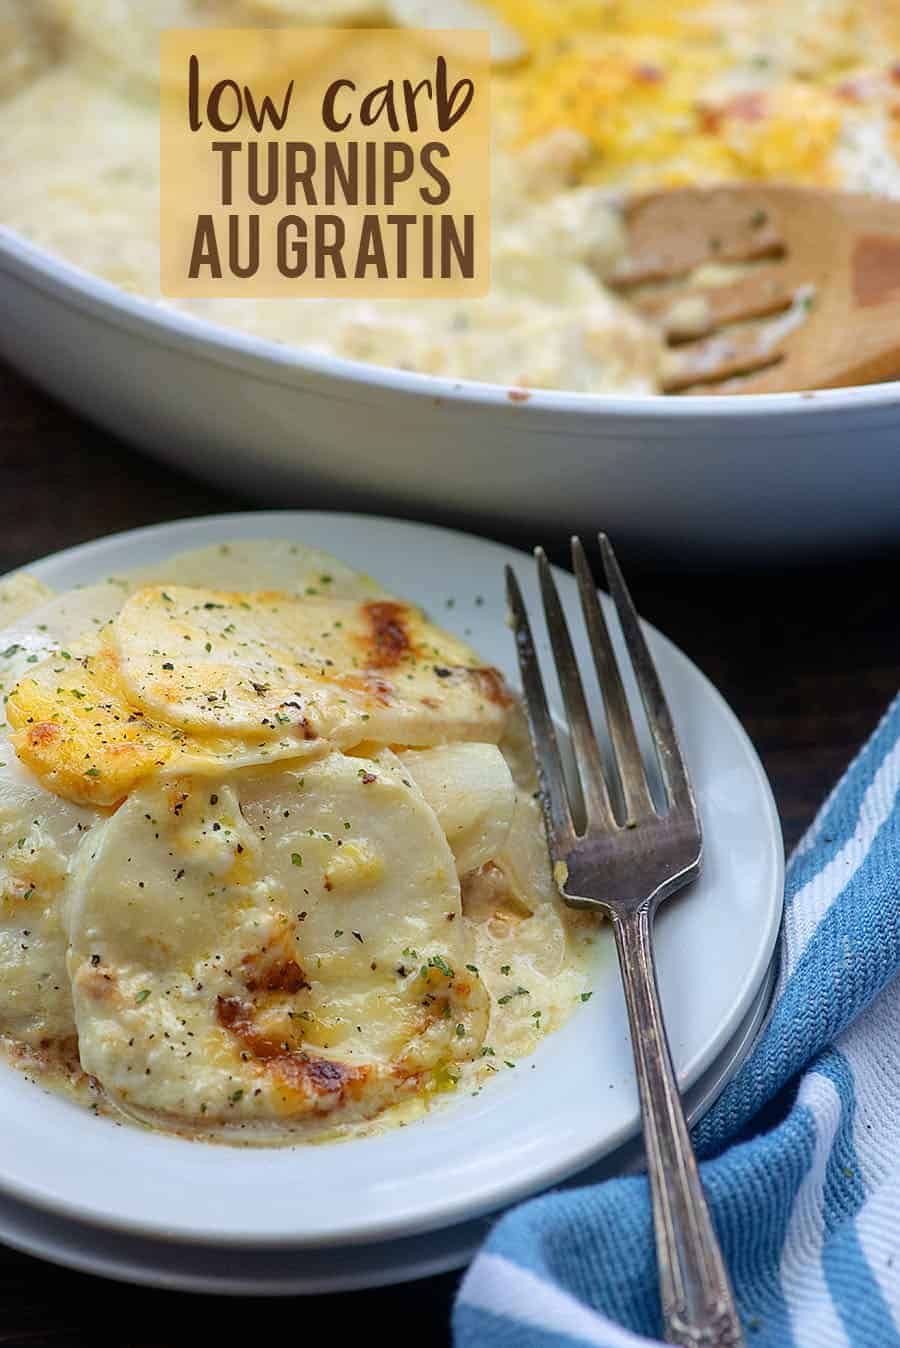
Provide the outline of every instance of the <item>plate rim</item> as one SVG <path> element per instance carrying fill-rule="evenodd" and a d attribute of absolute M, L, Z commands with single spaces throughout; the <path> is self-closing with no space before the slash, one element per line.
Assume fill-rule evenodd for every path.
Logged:
<path fill-rule="evenodd" d="M 585 1142 L 562 1161 L 546 1162 L 515 1183 L 497 1181 L 475 1198 L 444 1199 L 417 1216 L 404 1210 L 339 1231 L 297 1233 L 221 1232 L 213 1228 L 169 1226 L 151 1219 L 100 1214 L 88 1204 L 64 1198 L 24 1181 L 10 1180 L 0 1173 L 0 1191 L 33 1207 L 101 1229 L 169 1239 L 185 1245 L 304 1249 L 361 1245 L 435 1230 L 496 1211 L 572 1176 L 614 1150 L 639 1131 L 639 1119 L 608 1134 L 600 1144 Z M 278 536 L 263 529 L 302 528 L 304 523 L 350 528 L 355 524 L 444 535 L 458 544 L 472 543 L 498 550 L 499 554 L 531 562 L 527 551 L 482 535 L 409 519 L 357 512 L 284 510 L 249 511 L 186 517 L 102 536 L 41 557 L 16 569 L 38 576 L 87 557 L 92 561 L 124 545 L 153 541 L 183 530 L 203 537 L 172 540 L 170 550 L 207 545 L 227 536 L 223 530 L 252 526 L 252 533 L 231 533 L 231 538 Z M 748 1010 L 766 974 L 776 946 L 783 907 L 784 854 L 780 822 L 768 778 L 751 740 L 722 695 L 700 668 L 664 634 L 648 622 L 643 625 L 667 648 L 667 655 L 688 670 L 730 723 L 759 792 L 760 816 L 774 868 L 773 920 L 755 967 L 749 969 L 734 1009 L 678 1075 L 682 1090 L 690 1087 L 717 1057 Z M 572 585 L 575 578 L 560 568 L 554 568 L 557 577 Z"/>
<path fill-rule="evenodd" d="M 15 1249 L 60 1267 L 129 1284 L 199 1294 L 273 1297 L 330 1295 L 399 1285 L 466 1268 L 487 1235 L 490 1220 L 483 1216 L 428 1232 L 418 1258 L 397 1266 L 389 1261 L 387 1267 L 370 1263 L 361 1274 L 354 1268 L 326 1276 L 327 1281 L 317 1281 L 315 1275 L 282 1275 L 262 1281 L 246 1274 L 236 1280 L 233 1273 L 182 1271 L 176 1274 L 155 1264 L 141 1263 L 137 1250 L 125 1253 L 119 1260 L 107 1251 L 97 1258 L 89 1243 L 79 1242 L 79 1224 L 59 1218 L 61 1230 L 30 1227 L 28 1207 L 0 1196 L 0 1238 Z M 778 963 L 776 951 L 748 1018 L 752 1021 L 739 1027 L 737 1048 L 723 1064 L 715 1083 L 704 1091 L 698 1081 L 692 1090 L 702 1089 L 699 1100 L 685 1103 L 691 1129 L 710 1109 L 751 1052 L 771 1012 Z M 611 1174 L 581 1173 L 571 1176 L 570 1184 L 601 1184 L 613 1174 L 635 1174 L 634 1157 L 627 1154 L 640 1145 L 637 1138 L 598 1163 L 601 1168 L 609 1166 Z M 362 1247 L 338 1247 L 321 1253 L 345 1255 Z M 442 1240 L 441 1252 L 427 1246 L 436 1237 Z M 286 1248 L 275 1253 L 302 1255 L 305 1251 Z M 374 1242 L 370 1251 L 384 1249 L 384 1242 Z M 183 1248 L 170 1242 L 167 1249 Z"/>

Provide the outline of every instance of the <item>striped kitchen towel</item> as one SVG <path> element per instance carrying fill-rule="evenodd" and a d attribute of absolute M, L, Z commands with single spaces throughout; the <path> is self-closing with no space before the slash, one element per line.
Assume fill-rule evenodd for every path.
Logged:
<path fill-rule="evenodd" d="M 823 807 L 789 863 L 775 1007 L 750 1057 L 694 1132 L 706 1189 L 731 1274 L 749 1348 L 889 1348 L 900 1343 L 900 976 L 900 697 Z M 500 1219 L 463 1281 L 454 1314 L 455 1348 L 631 1348 L 657 1340 L 662 1331 L 646 1178 L 639 1175 L 543 1195 Z"/>

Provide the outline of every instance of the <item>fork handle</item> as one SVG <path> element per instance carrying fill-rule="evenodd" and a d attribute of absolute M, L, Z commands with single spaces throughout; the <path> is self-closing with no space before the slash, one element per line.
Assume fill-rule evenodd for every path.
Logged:
<path fill-rule="evenodd" d="M 653 908 L 648 903 L 612 921 L 628 1012 L 640 1099 L 655 1232 L 662 1309 L 666 1341 L 689 1348 L 743 1348 L 744 1341 L 729 1279 L 707 1205 L 678 1090 L 660 1004 L 652 945 Z"/>

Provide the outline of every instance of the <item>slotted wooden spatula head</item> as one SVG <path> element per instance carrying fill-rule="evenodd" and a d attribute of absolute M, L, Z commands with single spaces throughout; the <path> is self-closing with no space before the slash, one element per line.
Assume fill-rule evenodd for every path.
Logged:
<path fill-rule="evenodd" d="M 700 189 L 681 189 L 630 199 L 625 208 L 627 251 L 609 283 L 662 328 L 668 345 L 662 383 L 666 392 L 779 392 L 849 386 L 900 377 L 900 203 L 873 197 L 774 184 L 751 184 Z"/>

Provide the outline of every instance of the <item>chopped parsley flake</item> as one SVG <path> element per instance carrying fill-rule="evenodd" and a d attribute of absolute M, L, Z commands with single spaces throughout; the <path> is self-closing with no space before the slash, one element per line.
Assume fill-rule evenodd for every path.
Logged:
<path fill-rule="evenodd" d="M 428 968 L 436 968 L 448 978 L 452 979 L 454 976 L 454 971 L 442 957 L 438 955 L 434 955 L 428 958 L 427 964 Z"/>
<path fill-rule="evenodd" d="M 512 992 L 500 997 L 498 1000 L 498 1005 L 505 1005 L 516 997 L 521 996 L 530 995 L 528 990 L 523 987 L 519 986 Z"/>

